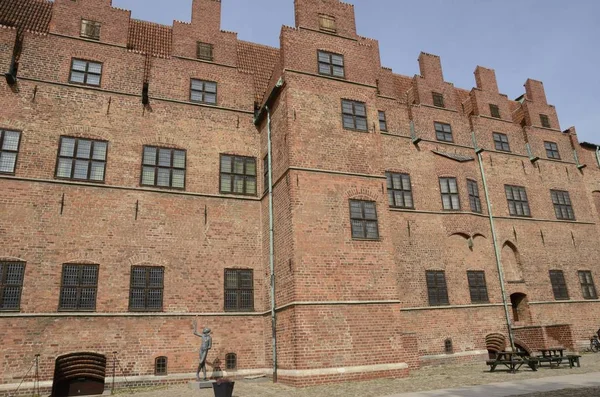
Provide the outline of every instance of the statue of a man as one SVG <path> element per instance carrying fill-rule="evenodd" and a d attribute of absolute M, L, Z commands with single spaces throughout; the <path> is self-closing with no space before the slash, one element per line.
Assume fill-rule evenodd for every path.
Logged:
<path fill-rule="evenodd" d="M 197 380 L 200 381 L 200 372 L 202 369 L 204 377 L 203 380 L 205 381 L 207 380 L 206 373 L 206 360 L 208 352 L 212 347 L 212 338 L 210 334 L 211 330 L 205 327 L 201 335 L 197 331 L 197 320 L 193 320 L 193 329 L 194 335 L 202 338 L 202 342 L 199 354 L 199 363 L 196 376 Z"/>

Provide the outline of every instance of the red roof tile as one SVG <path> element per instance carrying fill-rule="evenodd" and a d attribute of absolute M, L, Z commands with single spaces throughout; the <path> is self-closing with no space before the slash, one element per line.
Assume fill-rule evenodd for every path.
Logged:
<path fill-rule="evenodd" d="M 45 0 L 0 0 L 0 24 L 9 26 L 13 26 L 21 29 L 44 33 L 48 32 L 48 27 L 51 19 L 53 2 Z"/>
<path fill-rule="evenodd" d="M 255 98 L 258 102 L 261 102 L 269 83 L 273 70 L 279 59 L 279 49 L 258 44 L 242 41 L 238 41 L 237 53 L 238 61 L 238 69 L 242 71 L 254 74 Z"/>
<path fill-rule="evenodd" d="M 128 48 L 132 50 L 138 51 L 143 53 L 161 57 L 170 57 L 172 52 L 172 27 L 139 20 L 131 19 L 129 24 L 128 41 Z"/>

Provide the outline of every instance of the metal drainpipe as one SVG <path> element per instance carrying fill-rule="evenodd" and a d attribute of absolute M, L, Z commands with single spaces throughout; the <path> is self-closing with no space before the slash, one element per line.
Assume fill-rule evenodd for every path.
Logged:
<path fill-rule="evenodd" d="M 599 168 L 600 166 L 600 146 L 596 148 L 596 157 Z"/>
<path fill-rule="evenodd" d="M 274 218 L 273 203 L 272 162 L 272 151 L 271 128 L 271 111 L 269 107 L 265 105 L 265 109 L 267 112 L 267 117 L 268 161 L 268 181 L 269 203 L 269 258 L 270 270 L 271 304 L 272 337 L 273 361 L 273 382 L 277 383 L 277 349 L 276 326 L 275 297 L 275 281 L 274 258 Z"/>
<path fill-rule="evenodd" d="M 474 131 L 472 131 L 472 138 L 479 165 L 483 183 L 484 191 L 487 207 L 493 242 L 494 249 L 497 268 L 500 284 L 505 315 L 510 344 L 513 351 L 515 350 L 514 339 L 510 319 L 505 288 L 504 281 L 504 276 L 501 261 L 501 254 L 498 246 L 494 220 L 492 212 L 492 205 L 490 200 L 488 188 L 481 154 L 483 150 L 478 148 Z"/>

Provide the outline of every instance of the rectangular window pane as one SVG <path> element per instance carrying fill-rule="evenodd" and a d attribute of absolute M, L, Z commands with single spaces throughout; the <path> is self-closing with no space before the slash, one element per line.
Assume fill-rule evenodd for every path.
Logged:
<path fill-rule="evenodd" d="M 163 303 L 164 267 L 147 267 L 133 266 L 132 270 L 130 300 L 130 310 L 136 310 L 157 311 L 162 309 Z"/>
<path fill-rule="evenodd" d="M 100 85 L 100 75 L 98 75 L 88 74 L 86 83 L 89 85 L 98 86 Z"/>
<path fill-rule="evenodd" d="M 70 159 L 64 159 L 60 158 L 58 163 L 57 172 L 57 177 L 64 178 L 69 178 L 71 177 L 72 165 L 73 161 Z"/>
<path fill-rule="evenodd" d="M 106 142 L 101 142 L 98 141 L 94 142 L 93 150 L 93 154 L 92 158 L 95 160 L 99 160 L 104 161 L 106 160 L 107 144 Z"/>
<path fill-rule="evenodd" d="M 17 151 L 19 146 L 20 134 L 19 132 L 11 131 L 4 131 L 3 134 L 3 139 L 2 150 L 11 151 Z"/>
<path fill-rule="evenodd" d="M 142 176 L 142 184 L 145 185 L 154 185 L 155 179 L 155 168 L 153 167 L 143 167 Z"/>
<path fill-rule="evenodd" d="M 73 176 L 74 179 L 86 180 L 88 177 L 88 173 L 89 161 L 85 160 L 76 160 L 75 163 L 75 168 Z"/>
<path fill-rule="evenodd" d="M 185 186 L 185 171 L 183 170 L 173 170 L 172 173 L 172 187 L 179 188 L 184 188 Z"/>
<path fill-rule="evenodd" d="M 16 157 L 16 153 L 8 152 L 0 152 L 0 172 L 8 173 L 12 173 L 15 171 Z"/>
<path fill-rule="evenodd" d="M 157 186 L 164 187 L 170 187 L 170 175 L 171 171 L 170 169 L 158 168 L 157 171 Z"/>
<path fill-rule="evenodd" d="M 159 149 L 158 164 L 159 166 L 164 167 L 170 167 L 171 165 L 171 150 L 169 149 Z"/>
<path fill-rule="evenodd" d="M 217 83 L 214 82 L 192 79 L 191 81 L 190 100 L 195 102 L 199 102 L 211 104 L 216 104 Z"/>
<path fill-rule="evenodd" d="M 66 138 L 62 137 L 60 143 L 60 150 L 59 155 L 61 156 L 70 157 L 74 157 L 75 142 L 75 138 Z"/>
<path fill-rule="evenodd" d="M 253 275 L 252 270 L 225 269 L 225 300 L 224 305 L 226 310 L 253 310 Z"/>
<path fill-rule="evenodd" d="M 256 172 L 256 159 L 247 157 L 231 156 L 221 155 L 220 191 L 223 193 L 230 193 L 252 195 L 256 195 L 257 191 Z"/>
<path fill-rule="evenodd" d="M 77 152 L 76 157 L 82 159 L 89 159 L 91 154 L 91 148 L 92 142 L 88 140 L 78 139 L 77 142 Z"/>

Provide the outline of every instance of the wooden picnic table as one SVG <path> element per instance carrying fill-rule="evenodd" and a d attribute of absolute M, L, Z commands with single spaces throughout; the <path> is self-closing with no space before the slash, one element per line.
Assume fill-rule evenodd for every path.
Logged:
<path fill-rule="evenodd" d="M 570 368 L 572 368 L 575 366 L 580 367 L 580 363 L 579 358 L 582 356 L 575 354 L 569 354 L 565 355 L 565 348 L 559 347 L 552 347 L 554 348 L 541 349 L 538 351 L 542 354 L 536 358 L 539 360 L 539 366 L 546 362 L 549 363 L 550 367 L 553 368 L 559 367 L 562 364 L 569 364 Z"/>
<path fill-rule="evenodd" d="M 561 347 L 555 347 L 553 348 L 542 349 L 538 350 L 542 353 L 542 357 L 564 357 L 564 353 L 565 349 Z"/>
<path fill-rule="evenodd" d="M 490 368 L 490 372 L 494 372 L 499 365 L 505 366 L 512 373 L 514 373 L 520 369 L 522 365 L 527 364 L 533 371 L 537 371 L 538 364 L 538 360 L 535 358 L 531 359 L 524 356 L 522 352 L 508 352 L 505 351 L 496 353 L 496 358 L 493 360 L 487 360 L 486 363 Z"/>

